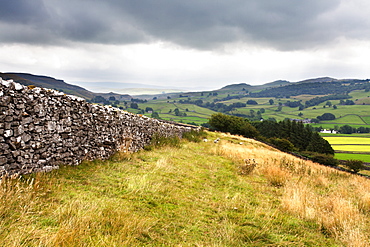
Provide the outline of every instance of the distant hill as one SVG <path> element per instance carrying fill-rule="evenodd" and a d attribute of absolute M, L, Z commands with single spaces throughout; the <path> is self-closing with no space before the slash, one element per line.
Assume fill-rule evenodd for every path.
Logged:
<path fill-rule="evenodd" d="M 61 80 L 46 76 L 41 76 L 24 73 L 0 73 L 0 77 L 6 80 L 12 79 L 16 82 L 20 83 L 27 86 L 30 85 L 34 85 L 38 87 L 48 88 L 57 90 L 65 93 L 75 95 L 87 99 L 91 99 L 95 96 L 94 93 L 87 90 L 79 86 L 69 84 Z"/>
<path fill-rule="evenodd" d="M 329 77 L 321 77 L 319 78 L 309 79 L 297 82 L 300 83 L 315 83 L 319 82 L 320 83 L 325 82 L 329 82 L 338 81 L 337 79 Z"/>
<path fill-rule="evenodd" d="M 291 82 L 284 80 L 278 80 L 276 81 L 260 85 L 256 85 L 254 86 L 246 83 L 232 84 L 225 86 L 222 88 L 215 91 L 241 91 L 244 89 L 250 91 L 254 91 L 272 87 L 284 86 L 290 84 L 291 84 Z"/>
<path fill-rule="evenodd" d="M 169 93 L 187 91 L 192 91 L 189 89 L 177 87 L 161 86 L 145 84 L 135 83 L 113 82 L 78 82 L 78 84 L 91 91 L 97 93 L 106 93 L 113 92 L 121 94 L 137 95 L 152 94 L 150 95 L 157 94 Z"/>
<path fill-rule="evenodd" d="M 244 83 L 241 83 L 237 84 L 231 84 L 224 87 L 218 90 L 223 91 L 235 90 L 240 91 L 244 89 L 248 90 L 253 87 L 252 85 Z"/>
<path fill-rule="evenodd" d="M 250 97 L 276 97 L 278 98 L 294 96 L 305 94 L 310 95 L 338 94 L 347 94 L 352 91 L 357 90 L 361 90 L 366 89 L 370 87 L 369 80 L 345 79 L 339 80 L 327 77 L 323 78 L 311 79 L 293 83 L 288 84 L 283 86 L 268 88 L 258 92 L 254 92 L 250 93 Z"/>
<path fill-rule="evenodd" d="M 234 84 L 227 85 L 222 88 L 218 90 L 213 90 L 216 91 L 232 91 L 234 92 L 241 91 L 244 89 L 250 92 L 255 92 L 263 90 L 264 91 L 269 91 L 273 92 L 276 88 L 280 88 L 277 90 L 281 91 L 290 90 L 289 85 L 293 88 L 303 86 L 299 84 L 320 84 L 320 86 L 324 86 L 326 83 L 341 82 L 345 83 L 346 82 L 351 81 L 349 82 L 355 81 L 350 79 L 348 80 L 339 80 L 334 78 L 326 77 L 322 77 L 320 78 L 314 78 L 300 81 L 296 82 L 292 82 L 285 80 L 278 80 L 260 85 L 252 85 L 244 83 Z M 312 92 L 307 94 L 316 94 L 316 90 Z M 310 87 L 310 86 L 305 85 L 306 89 Z"/>
<path fill-rule="evenodd" d="M 96 96 L 101 96 L 108 100 L 109 100 L 109 98 L 113 97 L 117 100 L 122 101 L 130 101 L 133 97 L 127 94 L 120 94 L 112 92 L 108 93 L 95 93 Z"/>
<path fill-rule="evenodd" d="M 286 80 L 278 80 L 276 81 L 264 84 L 259 86 L 254 86 L 257 87 L 266 88 L 271 87 L 284 86 L 292 83 Z"/>

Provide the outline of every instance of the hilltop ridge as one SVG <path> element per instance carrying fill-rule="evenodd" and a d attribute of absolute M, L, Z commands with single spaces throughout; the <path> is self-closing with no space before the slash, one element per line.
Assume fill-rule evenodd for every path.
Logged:
<path fill-rule="evenodd" d="M 1 77 L 5 80 L 9 80 L 11 79 L 26 86 L 33 85 L 39 87 L 53 89 L 63 92 L 67 94 L 70 94 L 88 99 L 92 99 L 95 94 L 79 86 L 74 85 L 66 83 L 62 80 L 57 79 L 48 76 L 34 75 L 26 73 L 0 73 L 0 77 Z"/>

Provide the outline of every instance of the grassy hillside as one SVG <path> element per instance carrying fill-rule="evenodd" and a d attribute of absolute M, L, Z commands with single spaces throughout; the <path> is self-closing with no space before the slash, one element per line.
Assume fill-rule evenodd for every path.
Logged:
<path fill-rule="evenodd" d="M 198 143 L 172 140 L 168 145 L 133 154 L 118 154 L 107 161 L 86 162 L 78 166 L 67 166 L 50 173 L 33 175 L 15 180 L 2 179 L 0 189 L 1 203 L 0 208 L 1 216 L 0 241 L 4 246 L 369 246 L 370 214 L 370 180 L 344 173 L 287 155 L 253 140 L 217 133 L 208 133 L 208 139 L 222 138 L 217 145 L 211 141 Z M 251 160 L 244 163 L 244 159 L 254 159 L 257 165 Z"/>

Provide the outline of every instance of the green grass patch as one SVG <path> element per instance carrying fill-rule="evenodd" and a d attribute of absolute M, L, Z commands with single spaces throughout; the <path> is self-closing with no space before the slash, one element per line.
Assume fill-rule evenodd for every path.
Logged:
<path fill-rule="evenodd" d="M 362 116 L 363 121 L 367 122 L 365 123 L 369 125 L 370 125 L 370 116 Z"/>
<path fill-rule="evenodd" d="M 343 160 L 361 160 L 365 162 L 370 163 L 370 154 L 362 154 L 344 153 L 336 153 L 335 156 L 336 159 Z"/>
<path fill-rule="evenodd" d="M 334 122 L 338 124 L 344 125 L 345 124 L 366 124 L 359 115 L 351 114 L 344 116 L 340 118 L 334 119 L 336 120 L 326 121 L 321 122 L 323 123 L 329 123 Z"/>

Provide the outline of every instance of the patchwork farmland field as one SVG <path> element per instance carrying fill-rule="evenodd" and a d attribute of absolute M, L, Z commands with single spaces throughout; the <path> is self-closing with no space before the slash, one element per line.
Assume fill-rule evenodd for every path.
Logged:
<path fill-rule="evenodd" d="M 370 145 L 370 138 L 362 137 L 348 137 L 342 136 L 340 137 L 323 137 L 327 140 L 328 140 L 331 145 L 339 144 L 344 145 L 350 144 L 351 145 Z"/>
<path fill-rule="evenodd" d="M 335 151 L 335 158 L 342 160 L 356 159 L 361 160 L 365 162 L 370 162 L 370 139 L 369 135 L 363 135 L 359 134 L 355 136 L 349 135 L 338 135 L 332 136 L 326 135 L 322 137 L 327 140 L 332 146 Z"/>
<path fill-rule="evenodd" d="M 366 152 L 370 153 L 370 145 L 358 145 L 354 144 L 356 145 L 332 145 L 332 146 L 335 151 L 350 152 L 359 152 L 364 153 Z"/>

